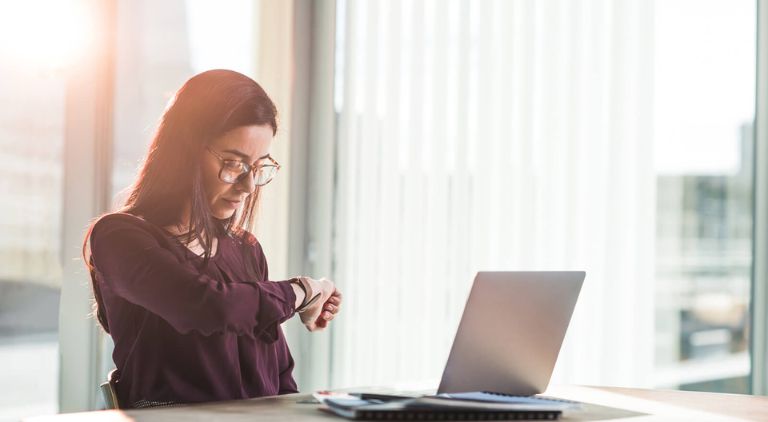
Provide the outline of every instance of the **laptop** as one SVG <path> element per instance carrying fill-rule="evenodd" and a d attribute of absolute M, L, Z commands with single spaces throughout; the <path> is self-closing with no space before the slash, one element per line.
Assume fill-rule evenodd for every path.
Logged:
<path fill-rule="evenodd" d="M 315 394 L 315 398 L 325 404 L 328 411 L 350 419 L 442 420 L 447 419 L 558 419 L 564 410 L 579 408 L 579 403 L 550 398 L 530 397 L 544 391 L 548 384 L 586 273 L 572 270 L 557 272 L 479 272 L 471 289 L 436 396 L 423 396 L 364 393 L 339 394 L 325 391 Z"/>
<path fill-rule="evenodd" d="M 547 387 L 586 274 L 582 271 L 536 271 L 532 272 L 478 272 L 467 301 L 438 390 L 437 394 L 482 391 L 519 396 L 529 396 L 544 392 Z"/>

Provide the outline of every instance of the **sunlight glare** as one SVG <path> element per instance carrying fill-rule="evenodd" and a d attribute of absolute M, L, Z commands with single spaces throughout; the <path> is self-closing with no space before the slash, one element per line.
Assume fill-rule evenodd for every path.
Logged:
<path fill-rule="evenodd" d="M 85 50 L 90 37 L 90 19 L 82 0 L 26 0 L 13 2 L 0 2 L 0 60 L 12 61 L 21 66 L 39 66 L 57 68 L 67 66 L 79 59 Z"/>

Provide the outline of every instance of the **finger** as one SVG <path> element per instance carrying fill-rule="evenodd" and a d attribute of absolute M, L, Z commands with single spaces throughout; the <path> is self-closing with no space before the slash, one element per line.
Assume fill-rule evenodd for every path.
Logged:
<path fill-rule="evenodd" d="M 341 301 L 338 299 L 334 297 L 332 297 L 326 301 L 326 304 L 331 304 L 335 306 L 336 306 L 340 305 Z"/>
<path fill-rule="evenodd" d="M 325 319 L 320 316 L 318 316 L 318 318 L 312 321 L 305 324 L 305 325 L 309 331 L 313 332 L 315 331 L 319 331 L 326 327 L 327 323 Z"/>
<path fill-rule="evenodd" d="M 328 303 L 324 306 L 324 308 L 323 309 L 330 312 L 335 314 L 337 312 L 338 308 L 338 307 L 332 304 Z"/>

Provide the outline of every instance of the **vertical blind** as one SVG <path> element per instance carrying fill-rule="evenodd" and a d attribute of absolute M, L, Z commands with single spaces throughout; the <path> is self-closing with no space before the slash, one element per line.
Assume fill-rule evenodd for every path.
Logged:
<path fill-rule="evenodd" d="M 331 343 L 331 387 L 359 385 L 437 385 L 475 272 L 482 270 L 587 270 L 587 278 L 552 381 L 648 386 L 653 365 L 653 320 L 655 177 L 653 165 L 653 2 L 642 0 L 556 0 L 436 1 L 349 0 L 337 2 L 336 101 L 337 118 L 333 275 L 345 294 L 344 316 L 336 320 Z"/>

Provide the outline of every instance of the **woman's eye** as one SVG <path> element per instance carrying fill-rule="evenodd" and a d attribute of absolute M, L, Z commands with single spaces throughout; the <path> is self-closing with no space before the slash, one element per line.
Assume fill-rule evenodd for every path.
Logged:
<path fill-rule="evenodd" d="M 226 169 L 230 170 L 241 171 L 243 167 L 243 163 L 239 161 L 231 160 L 224 160 L 223 164 Z"/>

